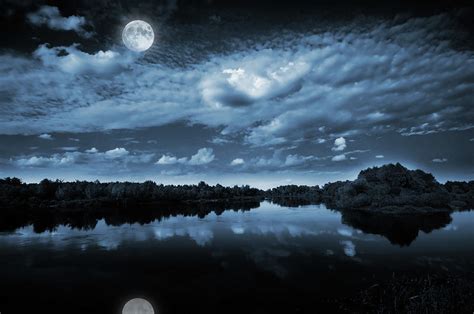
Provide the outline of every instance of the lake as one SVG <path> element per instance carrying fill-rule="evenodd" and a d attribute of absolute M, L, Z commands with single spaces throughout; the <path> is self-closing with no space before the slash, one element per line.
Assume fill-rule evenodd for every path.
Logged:
<path fill-rule="evenodd" d="M 33 226 L 19 228 L 12 232 L 0 232 L 0 313 L 121 313 L 125 301 L 138 297 L 148 300 L 157 313 L 312 313 L 330 311 L 355 311 L 359 297 L 389 281 L 431 276 L 468 278 L 474 271 L 474 212 L 426 215 L 422 217 L 392 217 L 332 211 L 321 205 L 286 207 L 262 201 L 260 207 L 249 210 L 226 210 L 217 214 L 212 212 L 203 217 L 178 215 L 156 220 L 150 223 L 114 224 L 104 219 L 99 220 L 90 228 L 76 229 L 66 225 L 58 225 L 54 230 L 36 232 Z M 419 295 L 408 296 L 415 302 Z"/>

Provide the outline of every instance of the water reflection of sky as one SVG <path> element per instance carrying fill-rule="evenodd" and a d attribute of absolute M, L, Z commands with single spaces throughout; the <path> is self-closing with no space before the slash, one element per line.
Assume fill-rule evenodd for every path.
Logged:
<path fill-rule="evenodd" d="M 162 242 L 178 238 L 191 240 L 200 247 L 225 246 L 239 245 L 243 250 L 252 251 L 255 258 L 259 259 L 262 251 L 275 255 L 284 255 L 302 246 L 306 250 L 317 250 L 325 255 L 344 254 L 349 257 L 360 255 L 358 247 L 363 245 L 365 253 L 371 253 L 375 250 L 402 250 L 404 249 L 391 246 L 382 236 L 368 234 L 341 223 L 341 214 L 327 209 L 324 205 L 289 208 L 265 202 L 259 208 L 249 211 L 226 211 L 219 215 L 212 213 L 203 218 L 188 216 L 177 216 L 143 225 L 137 223 L 118 226 L 108 225 L 101 219 L 93 230 L 80 230 L 61 225 L 51 232 L 35 233 L 32 226 L 21 228 L 12 233 L 5 233 L 0 236 L 0 244 L 25 248 L 36 245 L 44 245 L 51 249 L 72 249 L 86 250 L 93 247 L 108 250 L 115 250 L 124 244 L 147 241 L 151 243 L 155 241 Z M 462 237 L 469 237 L 473 235 L 474 216 L 469 212 L 452 214 L 453 220 L 449 225 L 427 234 L 420 232 L 419 237 L 411 247 L 429 247 L 431 242 L 449 238 L 449 234 L 455 233 Z"/>

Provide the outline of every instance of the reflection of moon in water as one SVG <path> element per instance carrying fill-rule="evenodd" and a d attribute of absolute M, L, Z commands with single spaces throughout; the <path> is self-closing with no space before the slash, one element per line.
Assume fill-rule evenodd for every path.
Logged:
<path fill-rule="evenodd" d="M 152 28 L 150 24 L 141 20 L 134 20 L 126 25 L 122 33 L 122 39 L 127 48 L 134 51 L 139 52 L 145 51 L 151 47 L 154 41 L 154 33 Z"/>
<path fill-rule="evenodd" d="M 127 302 L 124 306 L 122 312 L 122 314 L 153 314 L 155 313 L 152 306 L 147 300 L 140 298 L 136 298 Z"/>

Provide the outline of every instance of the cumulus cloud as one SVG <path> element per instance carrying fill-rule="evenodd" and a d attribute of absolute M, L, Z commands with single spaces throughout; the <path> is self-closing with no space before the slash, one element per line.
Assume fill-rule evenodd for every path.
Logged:
<path fill-rule="evenodd" d="M 446 158 L 436 158 L 432 160 L 432 162 L 437 163 L 444 163 L 448 161 L 448 159 Z"/>
<path fill-rule="evenodd" d="M 156 164 L 163 165 L 170 165 L 178 163 L 183 163 L 187 162 L 187 158 L 181 158 L 179 159 L 173 156 L 169 155 L 162 155 L 162 156 L 156 163 Z"/>
<path fill-rule="evenodd" d="M 66 166 L 74 164 L 93 164 L 110 163 L 111 161 L 125 164 L 132 163 L 150 163 L 154 157 L 154 153 L 142 153 L 132 154 L 124 148 L 117 148 L 103 152 L 99 152 L 95 147 L 82 152 L 76 151 L 71 152 L 67 151 L 61 154 L 55 154 L 48 156 L 33 156 L 12 158 L 11 161 L 14 165 L 21 167 L 57 167 Z"/>
<path fill-rule="evenodd" d="M 202 148 L 198 150 L 198 151 L 195 155 L 191 156 L 191 160 L 190 158 L 189 163 L 191 165 L 200 165 L 207 164 L 213 161 L 215 157 L 213 151 L 213 149 L 209 148 Z"/>
<path fill-rule="evenodd" d="M 44 5 L 40 7 L 38 11 L 31 13 L 27 15 L 27 19 L 30 24 L 37 26 L 46 26 L 54 30 L 59 30 L 74 31 L 83 37 L 88 38 L 92 37 L 93 33 L 85 30 L 84 28 L 87 24 L 85 18 L 81 16 L 77 16 L 73 15 L 68 17 L 63 17 L 60 12 L 58 8 L 53 6 Z"/>
<path fill-rule="evenodd" d="M 155 164 L 162 165 L 171 165 L 175 164 L 192 165 L 204 165 L 212 162 L 215 158 L 214 154 L 213 149 L 209 148 L 202 148 L 197 151 L 197 153 L 193 155 L 189 158 L 185 157 L 180 158 L 170 155 L 162 155 L 160 159 Z"/>
<path fill-rule="evenodd" d="M 44 134 L 40 134 L 38 137 L 41 139 L 47 140 L 51 140 L 53 139 L 52 135 L 45 133 Z"/>
<path fill-rule="evenodd" d="M 343 161 L 347 159 L 346 155 L 345 154 L 341 154 L 339 155 L 333 156 L 331 160 L 334 161 L 338 162 L 339 161 Z"/>
<path fill-rule="evenodd" d="M 264 51 L 253 59 L 244 56 L 240 63 L 244 66 L 236 68 L 226 68 L 222 70 L 220 74 L 212 75 L 204 80 L 202 84 L 202 91 L 203 97 L 207 104 L 216 107 L 227 106 L 236 107 L 249 105 L 255 102 L 279 97 L 283 97 L 297 91 L 301 86 L 300 81 L 311 68 L 310 65 L 302 61 L 289 61 L 286 63 L 274 63 L 274 57 L 271 51 Z"/>
<path fill-rule="evenodd" d="M 334 151 L 342 151 L 347 147 L 345 138 L 343 137 L 339 137 L 334 141 L 334 145 L 332 149 Z"/>
<path fill-rule="evenodd" d="M 54 47 L 42 46 L 35 52 L 36 60 L 8 55 L 0 55 L 1 86 L 0 93 L 7 96 L 0 100 L 2 111 L 0 132 L 7 134 L 70 131 L 82 132 L 94 130 L 129 129 L 157 126 L 184 120 L 222 129 L 222 135 L 241 134 L 245 143 L 255 146 L 275 146 L 302 138 L 315 140 L 320 137 L 318 127 L 325 125 L 327 137 L 345 137 L 356 134 L 395 131 L 408 135 L 472 129 L 474 112 L 471 99 L 474 91 L 474 60 L 472 52 L 455 48 L 448 43 L 456 34 L 451 27 L 449 16 L 433 16 L 424 18 L 373 22 L 355 20 L 352 24 L 324 31 L 282 34 L 277 32 L 261 41 L 248 44 L 241 41 L 239 47 L 222 54 L 212 54 L 198 62 L 178 68 L 164 63 L 159 54 L 150 56 L 150 61 L 132 62 L 133 58 L 111 51 L 94 54 L 83 53 L 76 47 Z M 188 58 L 187 52 L 173 51 L 175 58 Z M 62 86 L 53 90 L 49 86 Z M 129 71 L 125 76 L 122 69 Z"/>
<path fill-rule="evenodd" d="M 24 167 L 48 167 L 65 166 L 73 164 L 77 159 L 78 155 L 75 153 L 70 153 L 69 152 L 62 154 L 55 154 L 48 157 L 34 156 L 26 158 L 20 158 L 14 161 L 17 166 Z"/>
<path fill-rule="evenodd" d="M 121 158 L 125 156 L 129 155 L 129 151 L 128 151 L 124 148 L 114 148 L 116 149 L 109 150 L 104 153 L 105 156 L 112 159 Z"/>
<path fill-rule="evenodd" d="M 235 158 L 237 159 L 232 160 L 230 164 L 231 166 L 235 166 L 242 165 L 245 163 L 244 159 L 240 158 Z"/>

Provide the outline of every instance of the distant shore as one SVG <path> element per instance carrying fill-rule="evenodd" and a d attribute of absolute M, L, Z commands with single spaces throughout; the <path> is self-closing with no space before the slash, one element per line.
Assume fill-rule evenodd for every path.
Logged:
<path fill-rule="evenodd" d="M 43 215 L 56 215 L 60 216 L 101 213 L 120 210 L 129 214 L 136 210 L 166 214 L 193 213 L 198 214 L 209 209 L 220 211 L 227 209 L 248 209 L 257 207 L 260 202 L 265 199 L 284 206 L 294 206 L 314 204 L 324 204 L 329 208 L 342 211 L 358 211 L 382 214 L 419 214 L 474 209 L 474 181 L 466 182 L 448 182 L 444 184 L 437 182 L 433 176 L 420 170 L 409 170 L 398 163 L 371 168 L 361 171 L 357 179 L 353 181 L 340 181 L 326 184 L 322 186 L 308 186 L 286 185 L 265 191 L 247 186 L 226 187 L 221 185 L 210 186 L 203 181 L 196 185 L 164 185 L 149 181 L 143 183 L 117 182 L 106 183 L 81 181 L 71 182 L 53 181 L 46 179 L 37 184 L 33 183 L 27 184 L 16 178 L 0 179 L 0 216 L 4 219 L 16 219 L 27 220 Z"/>

